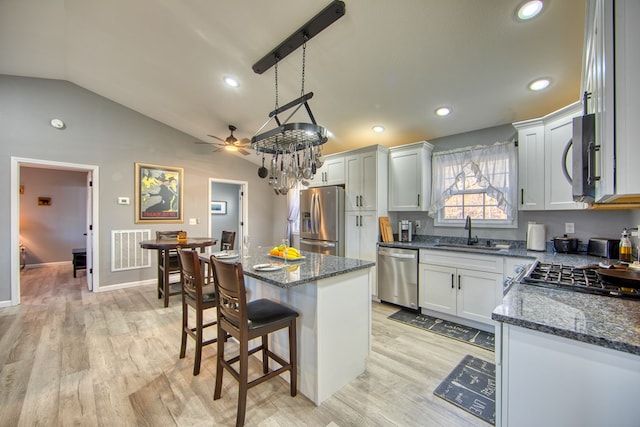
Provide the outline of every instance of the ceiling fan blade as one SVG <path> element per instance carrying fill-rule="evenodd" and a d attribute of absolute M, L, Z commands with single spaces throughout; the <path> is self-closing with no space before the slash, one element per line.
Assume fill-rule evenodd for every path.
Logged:
<path fill-rule="evenodd" d="M 249 155 L 250 153 L 246 150 L 242 148 L 239 147 L 238 149 L 238 153 L 239 152 L 244 155 Z"/>
<path fill-rule="evenodd" d="M 226 141 L 218 137 L 213 135 L 207 134 L 207 136 L 214 138 L 224 143 Z"/>
<path fill-rule="evenodd" d="M 224 147 L 221 146 L 217 148 L 213 150 L 211 151 L 213 152 L 218 152 L 224 150 Z"/>
<path fill-rule="evenodd" d="M 251 139 L 247 138 L 243 138 L 235 142 L 235 145 L 240 146 L 250 146 L 251 144 Z"/>
<path fill-rule="evenodd" d="M 197 141 L 194 141 L 195 144 L 210 145 L 219 145 L 218 143 L 214 142 Z"/>

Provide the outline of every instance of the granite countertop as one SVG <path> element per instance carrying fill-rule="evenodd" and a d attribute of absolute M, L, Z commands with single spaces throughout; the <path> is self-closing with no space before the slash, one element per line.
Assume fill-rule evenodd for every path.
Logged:
<path fill-rule="evenodd" d="M 241 261 L 245 275 L 282 288 L 288 288 L 355 271 L 373 267 L 375 262 L 357 259 L 326 255 L 303 251 L 301 253 L 305 258 L 297 261 L 287 260 L 287 266 L 275 271 L 258 271 L 253 268 L 254 265 L 263 264 L 284 265 L 284 260 L 267 255 L 269 248 L 260 248 L 250 251 L 249 257 L 237 258 L 230 258 L 229 262 Z"/>
<path fill-rule="evenodd" d="M 640 356 L 640 301 L 581 293 L 517 283 L 513 285 L 503 300 L 502 305 L 498 306 L 491 315 L 494 320 L 579 341 L 634 354 Z"/>

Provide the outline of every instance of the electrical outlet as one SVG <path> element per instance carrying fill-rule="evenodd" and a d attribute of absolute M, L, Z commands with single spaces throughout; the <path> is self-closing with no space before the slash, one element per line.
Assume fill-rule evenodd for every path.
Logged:
<path fill-rule="evenodd" d="M 573 223 L 565 223 L 565 233 L 569 234 L 570 233 L 575 233 L 575 224 Z"/>
<path fill-rule="evenodd" d="M 123 205 L 129 205 L 129 198 L 127 197 L 118 197 L 118 204 Z"/>
<path fill-rule="evenodd" d="M 415 223 L 416 228 L 420 228 L 421 227 L 421 223 L 420 220 L 416 220 Z"/>

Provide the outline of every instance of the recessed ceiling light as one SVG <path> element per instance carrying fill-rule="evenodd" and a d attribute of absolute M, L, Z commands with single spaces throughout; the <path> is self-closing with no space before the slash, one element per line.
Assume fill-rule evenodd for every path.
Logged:
<path fill-rule="evenodd" d="M 57 129 L 63 129 L 67 126 L 65 124 L 62 120 L 55 118 L 50 120 L 50 125 L 53 127 Z"/>
<path fill-rule="evenodd" d="M 539 79 L 532 82 L 528 86 L 530 90 L 535 91 L 539 91 L 544 89 L 548 87 L 550 83 L 550 79 L 542 78 L 544 79 Z"/>
<path fill-rule="evenodd" d="M 229 86 L 233 87 L 237 87 L 239 86 L 239 82 L 234 78 L 233 77 L 225 76 L 223 80 Z"/>
<path fill-rule="evenodd" d="M 439 116 L 443 117 L 448 115 L 452 112 L 451 108 L 443 106 L 436 109 L 435 112 L 436 115 Z"/>
<path fill-rule="evenodd" d="M 543 2 L 540 0 L 532 0 L 530 1 L 526 1 L 521 4 L 517 9 L 516 16 L 517 14 L 518 19 L 523 20 L 527 20 L 531 19 L 536 16 L 540 13 L 543 7 Z"/>
<path fill-rule="evenodd" d="M 381 133 L 384 132 L 385 129 L 384 126 L 380 125 L 376 125 L 372 127 L 372 130 L 377 133 Z"/>

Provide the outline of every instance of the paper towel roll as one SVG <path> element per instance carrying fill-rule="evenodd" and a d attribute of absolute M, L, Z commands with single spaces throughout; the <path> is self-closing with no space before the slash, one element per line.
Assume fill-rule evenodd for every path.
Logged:
<path fill-rule="evenodd" d="M 530 223 L 528 224 L 527 241 L 527 250 L 540 251 L 546 251 L 546 241 L 545 224 Z"/>

